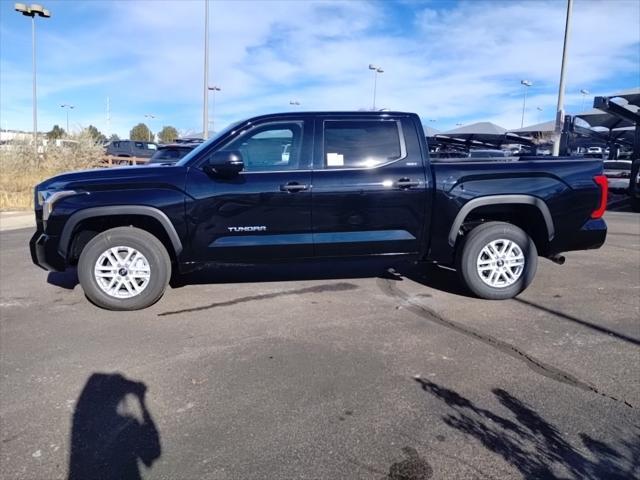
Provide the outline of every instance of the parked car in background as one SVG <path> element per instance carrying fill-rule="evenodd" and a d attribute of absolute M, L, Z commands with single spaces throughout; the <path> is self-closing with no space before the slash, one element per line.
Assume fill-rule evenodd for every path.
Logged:
<path fill-rule="evenodd" d="M 627 190 L 629 186 L 629 180 L 631 176 L 632 160 L 605 160 L 603 163 L 605 176 L 607 177 L 610 190 Z"/>
<path fill-rule="evenodd" d="M 113 141 L 108 144 L 106 148 L 106 154 L 111 156 L 120 157 L 130 157 L 151 158 L 156 151 L 158 147 L 156 143 L 152 142 L 125 140 L 120 140 L 116 141 Z"/>
<path fill-rule="evenodd" d="M 603 151 L 602 147 L 596 146 L 591 146 L 587 148 L 587 152 L 585 153 L 594 154 L 602 154 L 603 152 Z"/>
<path fill-rule="evenodd" d="M 158 149 L 150 159 L 148 164 L 173 164 L 183 157 L 200 144 L 198 143 L 172 143 L 174 144 L 159 145 Z"/>

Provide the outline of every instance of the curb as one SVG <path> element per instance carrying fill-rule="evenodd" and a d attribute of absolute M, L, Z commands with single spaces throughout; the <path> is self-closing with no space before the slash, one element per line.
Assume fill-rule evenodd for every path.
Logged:
<path fill-rule="evenodd" d="M 33 211 L 12 211 L 10 212 L 0 212 L 0 231 L 7 231 L 35 227 L 35 217 Z"/>

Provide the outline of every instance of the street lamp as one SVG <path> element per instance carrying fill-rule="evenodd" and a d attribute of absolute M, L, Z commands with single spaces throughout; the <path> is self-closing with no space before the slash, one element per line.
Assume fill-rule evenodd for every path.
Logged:
<path fill-rule="evenodd" d="M 62 107 L 60 108 L 66 109 L 66 128 L 67 136 L 69 133 L 69 110 L 75 108 L 74 105 L 67 104 L 63 104 L 59 106 Z"/>
<path fill-rule="evenodd" d="M 538 106 L 537 108 L 536 106 L 536 110 L 538 111 L 537 119 L 537 123 L 540 123 L 540 114 L 543 110 L 542 107 Z"/>
<path fill-rule="evenodd" d="M 585 89 L 581 89 L 580 92 L 582 95 L 582 101 L 581 108 L 581 112 L 584 112 L 584 103 L 586 98 L 590 93 L 589 91 Z"/>
<path fill-rule="evenodd" d="M 209 8 L 209 0 L 204 0 L 205 8 L 204 21 L 205 19 L 204 32 L 204 76 L 203 89 L 204 93 L 203 97 L 203 140 L 208 138 L 209 121 L 208 108 L 208 91 L 209 87 L 208 82 L 208 47 L 209 35 L 208 30 Z"/>
<path fill-rule="evenodd" d="M 526 103 L 527 91 L 528 87 L 532 86 L 532 82 L 528 80 L 521 80 L 521 84 L 523 85 L 524 89 L 523 105 L 521 123 L 521 128 L 523 127 L 524 123 L 524 119 Z"/>
<path fill-rule="evenodd" d="M 221 91 L 221 87 L 213 85 L 215 86 L 210 86 L 209 85 L 208 90 L 213 92 L 212 104 L 211 123 L 211 127 L 212 131 L 216 131 L 214 130 L 215 108 L 215 92 L 217 91 Z M 203 138 L 208 138 L 208 125 L 207 126 L 207 135 Z"/>
<path fill-rule="evenodd" d="M 383 69 L 372 64 L 369 64 L 368 69 L 373 71 L 374 73 L 374 80 L 373 97 L 373 101 L 372 110 L 376 111 L 375 110 L 376 97 L 377 79 L 377 75 L 380 73 L 384 73 Z"/>
<path fill-rule="evenodd" d="M 13 6 L 15 10 L 25 16 L 31 17 L 32 21 L 32 55 L 33 83 L 32 87 L 33 93 L 33 136 L 35 152 L 37 157 L 37 105 L 36 82 L 36 41 L 35 18 L 37 16 L 44 18 L 49 18 L 51 15 L 50 11 L 46 9 L 41 5 L 35 4 L 28 6 L 22 3 L 17 3 Z"/>
<path fill-rule="evenodd" d="M 156 116 L 152 114 L 145 114 L 144 116 L 145 118 L 154 119 L 156 118 Z M 149 126 L 148 129 L 148 136 L 149 140 L 147 141 L 151 142 L 151 130 Z"/>
<path fill-rule="evenodd" d="M 558 98 L 556 110 L 556 118 L 554 132 L 554 141 L 552 155 L 557 156 L 559 155 L 560 145 L 560 136 L 564 120 L 564 102 L 565 80 L 565 75 L 566 61 L 568 50 L 568 45 L 570 34 L 571 18 L 572 14 L 573 0 L 567 0 L 567 9 L 566 14 L 563 47 L 558 94 Z"/>

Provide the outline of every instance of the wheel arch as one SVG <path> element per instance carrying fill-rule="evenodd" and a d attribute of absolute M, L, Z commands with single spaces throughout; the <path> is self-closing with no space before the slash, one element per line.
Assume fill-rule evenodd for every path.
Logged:
<path fill-rule="evenodd" d="M 546 203 L 540 198 L 530 195 L 492 195 L 473 199 L 464 204 L 456 216 L 450 229 L 448 237 L 448 242 L 451 247 L 455 247 L 461 227 L 470 216 L 482 211 L 483 207 L 498 206 L 505 207 L 513 206 L 517 208 L 522 207 L 527 207 L 535 209 L 541 217 L 541 222 L 546 231 L 544 237 L 547 242 L 551 242 L 555 236 L 555 229 L 553 219 Z"/>
<path fill-rule="evenodd" d="M 165 213 L 155 207 L 134 205 L 121 205 L 117 206 L 94 207 L 81 210 L 71 215 L 64 225 L 60 238 L 58 253 L 67 260 L 74 251 L 74 244 L 82 230 L 81 227 L 89 222 L 102 222 L 110 228 L 128 225 L 136 226 L 156 234 L 165 246 L 172 257 L 176 258 L 182 252 L 183 246 L 175 228 Z M 103 232 L 106 228 L 100 228 L 95 233 Z M 90 238 L 82 239 L 85 245 Z"/>

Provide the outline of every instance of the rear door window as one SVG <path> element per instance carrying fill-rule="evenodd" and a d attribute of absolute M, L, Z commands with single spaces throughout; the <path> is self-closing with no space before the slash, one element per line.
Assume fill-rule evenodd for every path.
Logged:
<path fill-rule="evenodd" d="M 354 168 L 371 168 L 405 158 L 406 154 L 400 123 L 396 121 L 364 120 L 329 120 L 324 122 L 324 168 L 329 169 Z"/>

